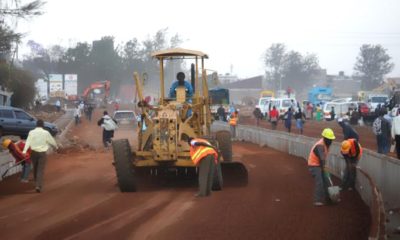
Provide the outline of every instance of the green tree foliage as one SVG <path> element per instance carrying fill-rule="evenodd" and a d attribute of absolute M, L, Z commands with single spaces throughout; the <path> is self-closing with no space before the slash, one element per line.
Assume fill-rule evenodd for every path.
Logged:
<path fill-rule="evenodd" d="M 312 84 L 311 80 L 313 75 L 320 69 L 317 56 L 313 54 L 308 54 L 304 56 L 298 52 L 294 51 L 287 52 L 285 44 L 280 43 L 272 44 L 270 48 L 266 50 L 264 61 L 266 68 L 267 79 L 270 83 L 273 89 L 277 90 L 291 88 L 299 92 L 308 87 Z"/>
<path fill-rule="evenodd" d="M 36 90 L 35 87 L 35 78 L 27 71 L 17 68 L 12 67 L 8 64 L 0 64 L 0 85 L 6 87 L 7 90 L 14 93 L 11 99 L 12 106 L 21 107 L 28 107 L 30 103 L 32 103 L 34 99 Z"/>
<path fill-rule="evenodd" d="M 40 15 L 42 14 L 41 9 L 44 4 L 42 1 L 38 0 L 28 2 L 22 5 L 20 0 L 2 0 L 0 3 L 0 85 L 15 93 L 14 94 L 11 100 L 13 106 L 27 107 L 32 102 L 36 91 L 34 84 L 34 77 L 26 71 L 13 66 L 13 56 L 15 56 L 15 52 L 16 46 L 21 42 L 22 34 L 15 32 L 13 28 L 15 27 L 19 19 L 27 19 L 31 17 Z"/>
<path fill-rule="evenodd" d="M 387 53 L 387 50 L 380 45 L 375 45 L 365 44 L 361 46 L 359 55 L 354 66 L 354 71 L 362 77 L 362 81 L 361 88 L 364 90 L 369 90 L 375 88 L 381 84 L 382 84 L 384 75 L 389 73 L 394 69 L 394 64 L 390 62 L 391 58 Z"/>
<path fill-rule="evenodd" d="M 53 46 L 47 49 L 32 41 L 28 43 L 31 49 L 30 54 L 24 57 L 23 65 L 40 76 L 50 73 L 57 73 L 61 74 L 72 73 L 78 74 L 78 93 L 82 93 L 90 84 L 97 81 L 111 80 L 111 94 L 117 96 L 120 84 L 133 84 L 133 72 L 137 70 L 140 74 L 147 73 L 148 79 L 146 83 L 147 87 L 159 89 L 159 71 L 157 61 L 150 56 L 151 52 L 171 47 L 177 47 L 182 41 L 178 34 L 169 39 L 167 29 L 160 29 L 154 36 L 146 38 L 144 41 L 140 42 L 137 38 L 133 38 L 125 43 L 116 45 L 113 37 L 107 36 L 95 41 L 91 44 L 86 42 L 80 42 L 66 50 L 59 46 Z M 174 71 L 173 75 L 182 68 L 182 61 L 177 60 L 172 64 L 165 66 L 166 70 L 166 76 Z M 171 81 L 176 77 L 166 78 Z"/>

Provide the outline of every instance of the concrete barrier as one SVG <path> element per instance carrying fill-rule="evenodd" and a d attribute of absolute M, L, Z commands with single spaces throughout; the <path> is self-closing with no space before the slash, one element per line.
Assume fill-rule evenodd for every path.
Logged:
<path fill-rule="evenodd" d="M 370 239 L 383 239 L 385 234 L 385 207 L 390 208 L 396 208 L 400 207 L 400 196 L 399 192 L 400 186 L 400 161 L 365 149 L 357 171 L 357 189 L 364 202 L 370 207 L 372 225 L 370 231 Z M 300 135 L 266 129 L 253 126 L 245 126 L 241 125 L 236 128 L 237 135 L 237 139 L 258 144 L 261 146 L 267 146 L 283 152 L 305 159 L 307 159 L 310 151 L 312 147 L 318 139 Z M 337 143 L 333 143 L 330 149 L 330 154 L 328 158 L 327 165 L 333 175 L 341 179 L 345 168 L 344 160 L 340 153 L 340 145 Z M 212 131 L 223 130 L 229 130 L 228 124 L 221 122 L 214 122 L 212 126 Z"/>

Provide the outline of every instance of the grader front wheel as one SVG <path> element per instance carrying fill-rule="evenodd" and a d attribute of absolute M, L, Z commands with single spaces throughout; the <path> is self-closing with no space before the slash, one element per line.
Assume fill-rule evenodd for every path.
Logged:
<path fill-rule="evenodd" d="M 135 173 L 133 163 L 133 157 L 129 143 L 128 139 L 119 139 L 112 142 L 113 150 L 114 160 L 117 178 L 118 184 L 121 192 L 135 192 L 136 188 Z"/>

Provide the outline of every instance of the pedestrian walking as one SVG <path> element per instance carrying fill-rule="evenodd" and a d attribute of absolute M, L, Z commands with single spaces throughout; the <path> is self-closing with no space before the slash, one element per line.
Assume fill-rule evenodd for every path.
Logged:
<path fill-rule="evenodd" d="M 292 109 L 290 106 L 289 108 L 285 114 L 284 115 L 284 120 L 285 118 L 284 123 L 285 127 L 290 134 L 291 130 L 292 120 L 293 114 Z"/>
<path fill-rule="evenodd" d="M 219 121 L 226 121 L 225 110 L 223 106 L 221 104 L 217 110 L 217 113 Z"/>
<path fill-rule="evenodd" d="M 118 129 L 117 128 L 117 121 L 109 116 L 107 111 L 105 111 L 103 112 L 103 116 L 100 120 L 99 119 L 97 124 L 103 128 L 102 140 L 105 148 L 108 149 L 108 148 L 111 143 L 112 139 L 114 136 L 114 130 Z"/>
<path fill-rule="evenodd" d="M 305 121 L 306 118 L 304 113 L 301 110 L 301 108 L 298 108 L 298 110 L 295 114 L 294 117 L 296 121 L 296 127 L 299 131 L 299 134 L 303 134 L 303 129 Z"/>
<path fill-rule="evenodd" d="M 81 110 L 79 106 L 80 105 L 77 105 L 74 111 L 75 126 L 79 124 L 80 123 L 81 115 Z"/>
<path fill-rule="evenodd" d="M 394 140 L 395 144 L 395 147 L 397 155 L 397 158 L 400 159 L 400 116 L 398 113 L 397 116 L 393 118 L 392 123 L 391 131 L 392 143 Z M 399 109 L 398 112 L 399 113 L 400 113 Z"/>
<path fill-rule="evenodd" d="M 376 136 L 378 151 L 378 153 L 384 154 L 388 153 L 390 149 L 391 137 L 391 131 L 390 122 L 386 119 L 384 117 L 385 112 L 381 110 L 379 111 L 378 112 L 379 116 L 374 120 L 372 128 L 373 131 Z"/>
<path fill-rule="evenodd" d="M 231 115 L 229 121 L 230 129 L 231 133 L 231 137 L 234 139 L 236 139 L 236 129 L 238 121 L 238 112 L 236 109 Z"/>
<path fill-rule="evenodd" d="M 92 117 L 93 109 L 93 105 L 92 104 L 88 104 L 87 111 L 87 116 L 89 121 L 91 121 Z"/>
<path fill-rule="evenodd" d="M 347 190 L 351 191 L 356 188 L 355 187 L 356 173 L 356 167 L 362 156 L 362 148 L 361 146 L 356 139 L 347 139 L 349 140 L 344 140 L 341 145 L 341 153 L 346 162 L 346 166 L 341 186 L 340 186 L 342 190 Z"/>
<path fill-rule="evenodd" d="M 198 197 L 202 197 L 209 196 L 211 192 L 215 170 L 215 167 L 218 161 L 218 154 L 214 147 L 210 144 L 207 140 L 199 138 L 189 138 L 188 141 L 190 148 L 190 155 L 192 160 L 195 165 L 199 167 L 198 181 L 199 183 L 199 192 L 194 196 Z"/>
<path fill-rule="evenodd" d="M 271 124 L 272 129 L 275 130 L 276 130 L 279 116 L 279 112 L 277 110 L 275 106 L 273 106 L 269 113 L 269 117 Z"/>
<path fill-rule="evenodd" d="M 317 121 L 321 121 L 323 116 L 322 114 L 322 110 L 320 104 L 317 104 L 316 107 L 316 119 Z"/>
<path fill-rule="evenodd" d="M 56 108 L 57 112 L 60 112 L 61 108 L 61 102 L 58 98 L 55 103 Z"/>
<path fill-rule="evenodd" d="M 355 140 L 359 141 L 359 136 L 355 129 L 345 120 L 343 118 L 339 118 L 338 121 L 339 126 L 342 128 L 344 139 L 342 140 L 346 140 L 352 138 L 357 139 Z"/>
<path fill-rule="evenodd" d="M 335 116 L 336 116 L 334 107 L 332 105 L 330 113 L 330 119 L 332 122 L 335 118 Z"/>
<path fill-rule="evenodd" d="M 329 149 L 332 142 L 335 138 L 334 132 L 329 128 L 325 128 L 322 133 L 322 138 L 316 142 L 312 148 L 308 158 L 308 166 L 311 173 L 314 179 L 315 184 L 314 195 L 314 206 L 324 206 L 327 202 L 329 181 L 328 177 L 328 173 L 325 168 L 326 161 L 329 153 Z"/>
<path fill-rule="evenodd" d="M 43 183 L 43 178 L 45 166 L 47 161 L 47 157 L 46 153 L 50 146 L 58 150 L 58 147 L 54 139 L 48 131 L 44 129 L 44 123 L 42 119 L 38 119 L 36 124 L 36 128 L 30 131 L 27 138 L 23 151 L 23 154 L 27 154 L 29 148 L 31 148 L 31 158 L 33 165 L 33 172 L 36 192 L 40 193 L 42 191 Z"/>
<path fill-rule="evenodd" d="M 261 111 L 260 108 L 256 107 L 253 111 L 253 114 L 256 120 L 256 124 L 258 127 L 260 122 L 263 118 L 263 116 Z"/>
<path fill-rule="evenodd" d="M 11 139 L 7 138 L 3 140 L 3 146 L 4 148 L 9 150 L 9 153 L 13 156 L 16 161 L 16 165 L 17 164 L 21 163 L 22 167 L 22 174 L 20 180 L 23 184 L 29 182 L 29 179 L 28 179 L 31 168 L 32 162 L 30 157 L 31 153 L 31 149 L 30 148 L 28 149 L 26 154 L 23 154 L 23 150 L 25 146 L 25 142 L 24 140 L 20 140 L 14 143 Z"/>

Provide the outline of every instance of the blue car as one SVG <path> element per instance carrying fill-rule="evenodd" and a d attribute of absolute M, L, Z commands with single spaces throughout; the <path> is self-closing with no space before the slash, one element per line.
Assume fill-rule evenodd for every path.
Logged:
<path fill-rule="evenodd" d="M 0 136 L 7 135 L 14 135 L 19 136 L 24 139 L 28 136 L 29 131 L 35 128 L 36 126 L 37 119 L 24 111 L 24 110 L 17 108 L 12 107 L 0 106 Z M 44 122 L 44 129 L 50 132 L 52 136 L 57 135 L 58 131 L 57 127 L 53 124 L 48 122 Z"/>

